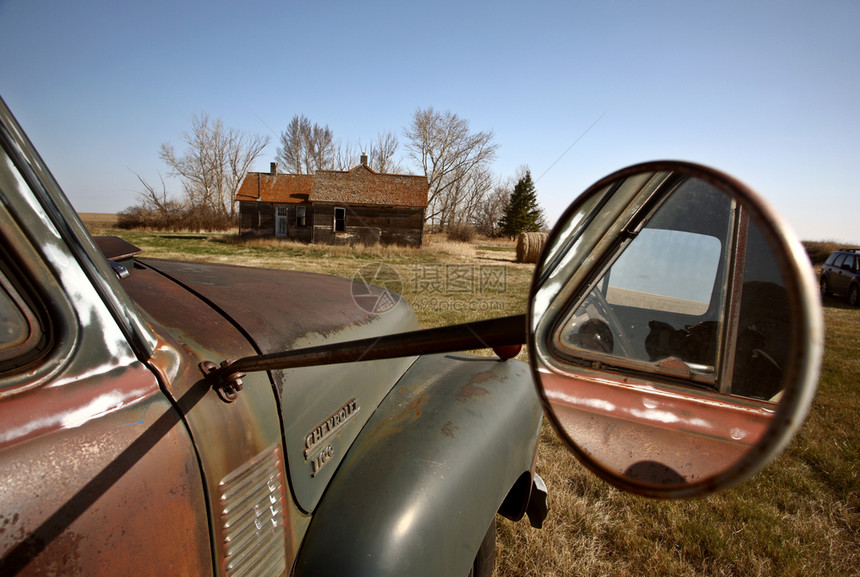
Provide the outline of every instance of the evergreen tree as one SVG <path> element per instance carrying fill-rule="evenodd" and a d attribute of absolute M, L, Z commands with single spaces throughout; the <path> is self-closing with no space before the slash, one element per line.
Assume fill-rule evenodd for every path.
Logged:
<path fill-rule="evenodd" d="M 537 203 L 536 190 L 530 173 L 527 169 L 524 176 L 517 183 L 514 188 L 499 224 L 502 234 L 511 237 L 515 236 L 522 232 L 537 232 L 543 227 L 543 214 Z"/>

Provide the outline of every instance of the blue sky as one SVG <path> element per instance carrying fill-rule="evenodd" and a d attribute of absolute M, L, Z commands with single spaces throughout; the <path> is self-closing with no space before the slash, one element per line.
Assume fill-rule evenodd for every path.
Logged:
<path fill-rule="evenodd" d="M 665 157 L 701 162 L 734 174 L 770 201 L 803 239 L 860 243 L 860 193 L 854 175 L 860 163 L 860 6 L 856 0 L 758 1 L 447 2 L 362 1 L 340 2 L 115 2 L 0 0 L 0 92 L 80 212 L 115 212 L 135 203 L 140 186 L 132 170 L 155 182 L 167 169 L 157 158 L 161 142 L 177 144 L 195 113 L 221 117 L 228 126 L 273 136 L 255 169 L 266 170 L 275 153 L 276 137 L 296 113 L 329 126 L 340 140 L 370 142 L 379 131 L 392 130 L 400 136 L 416 108 L 431 106 L 468 118 L 474 130 L 492 130 L 500 147 L 494 173 L 511 177 L 520 165 L 528 165 L 537 181 L 538 198 L 552 222 L 575 196 L 600 177 L 627 164 Z"/>

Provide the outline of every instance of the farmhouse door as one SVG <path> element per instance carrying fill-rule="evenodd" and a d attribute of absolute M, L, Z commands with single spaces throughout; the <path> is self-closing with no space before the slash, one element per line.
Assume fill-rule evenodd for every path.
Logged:
<path fill-rule="evenodd" d="M 284 206 L 277 206 L 276 208 L 275 231 L 276 237 L 281 238 L 287 237 L 288 229 L 288 207 Z"/>

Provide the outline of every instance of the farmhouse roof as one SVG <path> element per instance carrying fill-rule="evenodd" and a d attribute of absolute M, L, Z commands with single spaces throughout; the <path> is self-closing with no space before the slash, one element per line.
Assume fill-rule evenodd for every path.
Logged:
<path fill-rule="evenodd" d="M 313 175 L 279 174 L 249 172 L 243 181 L 237 194 L 236 200 L 240 201 L 257 200 L 276 203 L 298 204 L 309 200 L 313 182 Z"/>
<path fill-rule="evenodd" d="M 297 204 L 307 202 L 341 203 L 355 205 L 370 205 L 416 207 L 427 207 L 428 186 L 425 176 L 377 173 L 362 163 L 347 171 L 319 170 L 313 175 L 279 174 L 274 162 L 270 173 L 248 172 L 237 194 L 236 201 L 257 201 L 284 204 Z"/>

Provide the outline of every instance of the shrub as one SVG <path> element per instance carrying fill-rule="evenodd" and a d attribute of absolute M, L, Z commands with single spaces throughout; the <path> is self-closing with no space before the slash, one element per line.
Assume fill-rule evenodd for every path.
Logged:
<path fill-rule="evenodd" d="M 476 235 L 475 229 L 470 225 L 466 223 L 454 223 L 448 226 L 447 235 L 449 241 L 464 242 L 469 243 L 473 241 Z"/>
<path fill-rule="evenodd" d="M 809 258 L 813 265 L 821 265 L 831 253 L 837 250 L 847 248 L 859 248 L 855 245 L 847 244 L 834 241 L 801 241 Z"/>
<path fill-rule="evenodd" d="M 188 207 L 182 206 L 177 203 L 171 203 L 161 209 L 151 209 L 141 205 L 128 207 L 117 214 L 117 227 L 123 229 L 146 229 L 170 231 L 221 231 L 228 230 L 236 226 L 234 220 L 222 212 L 205 207 Z"/>

